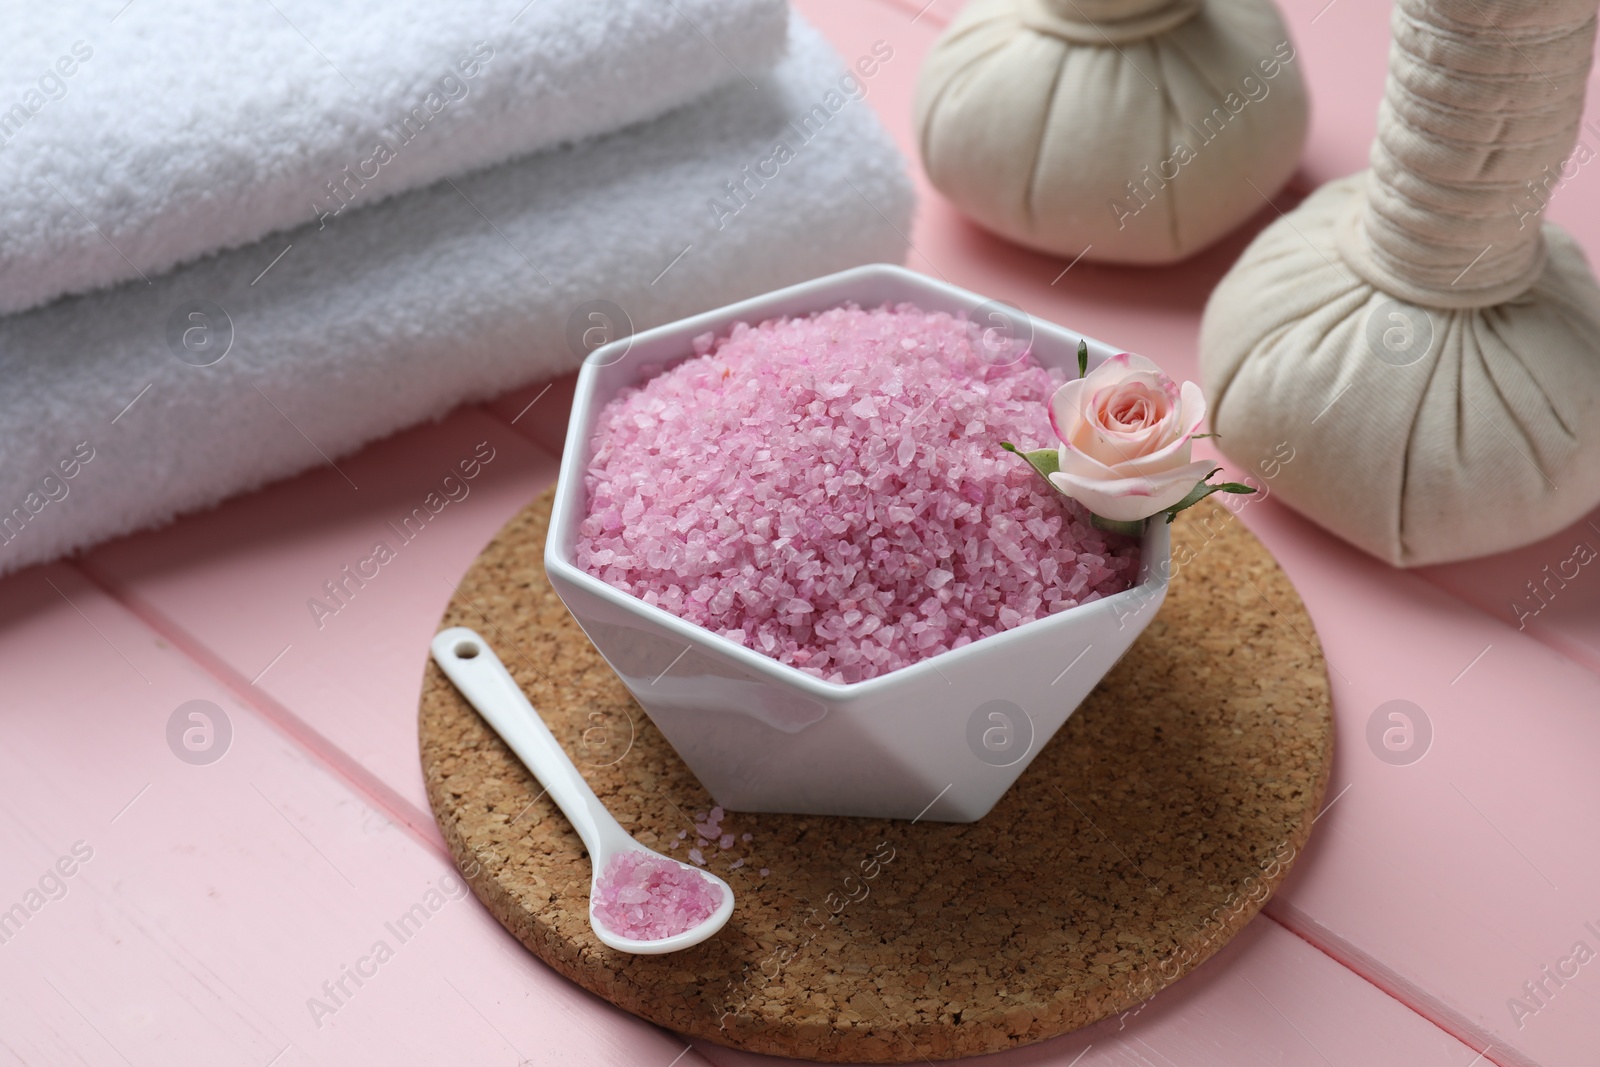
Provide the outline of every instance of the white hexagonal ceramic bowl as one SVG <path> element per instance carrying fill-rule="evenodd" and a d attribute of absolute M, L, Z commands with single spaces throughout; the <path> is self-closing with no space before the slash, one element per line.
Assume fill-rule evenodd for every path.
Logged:
<path fill-rule="evenodd" d="M 588 636 L 719 805 L 735 810 L 969 822 L 983 817 L 1153 618 L 1165 597 L 1170 557 L 1167 525 L 1159 520 L 1146 524 L 1138 583 L 1122 593 L 1058 613 L 857 684 L 835 684 L 807 675 L 607 585 L 571 562 L 578 528 L 587 508 L 584 480 L 597 413 L 621 388 L 640 383 L 647 365 L 669 366 L 691 355 L 691 338 L 711 330 L 721 335 L 733 324 L 815 312 L 851 301 L 868 308 L 907 300 L 927 310 L 971 313 L 992 301 L 894 265 L 870 265 L 834 274 L 646 331 L 594 351 L 579 374 L 544 560 L 551 583 Z M 1034 354 L 1042 363 L 1075 372 L 1079 334 L 1033 319 Z M 1087 338 L 1092 366 L 1120 350 Z"/>

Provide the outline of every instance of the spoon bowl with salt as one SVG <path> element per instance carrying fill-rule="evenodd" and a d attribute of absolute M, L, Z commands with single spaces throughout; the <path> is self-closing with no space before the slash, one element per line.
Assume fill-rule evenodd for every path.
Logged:
<path fill-rule="evenodd" d="M 570 821 L 589 854 L 592 865 L 589 918 L 598 939 L 615 950 L 636 954 L 663 954 L 687 948 L 709 939 L 725 925 L 735 907 L 732 888 L 718 876 L 667 857 L 640 844 L 620 825 L 594 793 L 488 643 L 470 628 L 456 627 L 439 632 L 430 644 L 433 658 L 456 687 L 537 778 Z"/>

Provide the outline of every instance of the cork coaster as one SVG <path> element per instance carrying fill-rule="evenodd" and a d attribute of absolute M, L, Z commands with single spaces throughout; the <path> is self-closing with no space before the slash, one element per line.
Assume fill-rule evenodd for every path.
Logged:
<path fill-rule="evenodd" d="M 1284 572 L 1230 511 L 1209 500 L 1183 515 L 1173 527 L 1174 578 L 1166 604 L 1141 638 L 983 821 L 966 825 L 727 812 L 720 839 L 701 847 L 705 860 L 738 894 L 734 915 L 722 933 L 694 949 L 664 956 L 628 956 L 602 946 L 587 925 L 588 861 L 574 832 L 528 772 L 429 661 L 420 708 L 421 760 L 434 813 L 461 870 L 496 918 L 543 961 L 596 995 L 673 1031 L 753 1052 L 835 1062 L 915 1062 L 994 1052 L 1075 1030 L 1151 997 L 1218 950 L 1259 910 L 1306 841 L 1329 776 L 1333 724 L 1324 662 L 1309 617 Z M 547 492 L 508 523 L 463 578 L 440 626 L 473 626 L 490 641 L 612 813 L 644 843 L 683 858 L 701 840 L 692 823 L 708 814 L 710 798 L 587 640 L 546 581 L 541 560 L 552 495 Z"/>

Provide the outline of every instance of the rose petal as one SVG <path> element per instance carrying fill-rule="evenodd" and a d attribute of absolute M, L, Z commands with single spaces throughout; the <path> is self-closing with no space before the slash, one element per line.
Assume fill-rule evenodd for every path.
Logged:
<path fill-rule="evenodd" d="M 1064 384 L 1051 398 L 1051 422 L 1060 441 L 1111 466 L 1162 450 L 1183 435 L 1181 417 L 1181 396 L 1177 385 L 1163 375 L 1125 369 L 1108 362 L 1084 379 Z M 1121 426 L 1109 411 L 1133 401 L 1136 396 L 1152 408 L 1148 426 Z"/>
<path fill-rule="evenodd" d="M 1052 474 L 1049 479 L 1057 488 L 1104 518 L 1117 521 L 1136 521 L 1161 512 L 1181 501 L 1214 466 L 1210 461 L 1197 461 L 1188 465 L 1148 476 L 1114 479 L 1095 478 L 1064 470 Z"/>
<path fill-rule="evenodd" d="M 1176 384 L 1171 378 L 1159 372 L 1136 370 L 1123 370 L 1114 375 L 1106 373 L 1107 368 L 1103 366 L 1092 373 L 1085 379 L 1091 387 L 1097 389 L 1129 383 L 1141 385 L 1167 398 L 1176 406 L 1181 392 Z"/>
<path fill-rule="evenodd" d="M 1087 379 L 1074 379 L 1063 384 L 1054 391 L 1048 404 L 1050 424 L 1058 439 L 1065 443 L 1070 440 L 1069 435 L 1079 423 L 1079 402 Z"/>
<path fill-rule="evenodd" d="M 1110 467 L 1137 457 L 1138 449 L 1137 442 L 1131 442 L 1100 431 L 1091 420 L 1080 417 L 1066 442 L 1076 451 Z"/>
<path fill-rule="evenodd" d="M 1110 357 L 1094 370 L 1090 372 L 1090 376 L 1107 367 L 1123 368 L 1134 371 L 1148 372 L 1159 375 L 1163 373 L 1160 366 L 1153 361 L 1143 356 L 1127 352 L 1121 352 Z"/>
<path fill-rule="evenodd" d="M 1191 437 L 1200 430 L 1204 423 L 1208 412 L 1207 401 L 1200 386 L 1193 382 L 1185 381 L 1181 389 L 1181 407 L 1179 419 L 1184 437 Z"/>
<path fill-rule="evenodd" d="M 1081 477 L 1108 480 L 1130 477 L 1149 477 L 1191 463 L 1192 443 L 1188 438 L 1179 437 L 1163 448 L 1148 455 L 1107 463 L 1083 451 L 1067 448 L 1061 449 L 1058 455 L 1058 466 Z"/>
<path fill-rule="evenodd" d="M 1179 402 L 1175 396 L 1169 396 L 1161 384 L 1142 381 L 1125 381 L 1095 394 L 1089 401 L 1084 417 L 1100 431 L 1139 446 L 1140 454 L 1151 446 L 1151 442 L 1165 443 L 1166 438 L 1176 433 Z M 1140 409 L 1143 415 L 1135 424 L 1121 421 L 1117 413 L 1132 408 Z"/>

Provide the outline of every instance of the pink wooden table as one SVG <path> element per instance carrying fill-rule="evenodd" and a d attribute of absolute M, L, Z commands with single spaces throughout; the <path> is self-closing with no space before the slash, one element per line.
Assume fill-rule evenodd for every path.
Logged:
<path fill-rule="evenodd" d="M 0 581 L 0 1064 L 576 1063 L 654 1067 L 757 1065 L 759 1058 L 683 1041 L 570 987 L 525 952 L 456 887 L 426 804 L 417 761 L 414 714 L 426 644 L 456 578 L 499 524 L 553 479 L 570 382 L 459 412 L 317 471 L 151 533 Z M 1331 664 L 1339 748 L 1329 804 L 1290 883 L 1232 945 L 1139 1011 L 1055 1041 L 994 1058 L 1010 1065 L 1592 1065 L 1600 1062 L 1600 568 L 1571 568 L 1577 545 L 1600 550 L 1600 514 L 1539 545 L 1487 561 L 1399 574 L 1349 549 L 1270 500 L 1246 506 L 1241 517 L 1281 558 L 1309 606 Z M 1195 325 L 1207 291 L 1248 239 L 1245 234 L 1176 269 L 1138 271 L 1076 264 L 1011 248 L 964 223 L 917 175 L 924 194 L 908 264 L 1161 359 L 1173 372 L 1194 377 Z M 1285 0 L 1316 111 L 1302 176 L 1276 202 L 1363 165 L 1385 70 L 1387 6 L 1378 0 Z M 914 160 L 909 112 L 916 68 L 957 0 L 797 0 L 850 59 L 883 39 L 895 50 L 867 98 Z M 390 532 L 449 469 L 486 443 L 494 455 L 469 492 L 319 619 L 306 605 Z M 1424 757 L 1405 764 L 1381 760 L 1367 742 L 1369 718 L 1391 700 L 1410 701 L 1432 727 Z M 1582 169 L 1560 193 L 1551 215 L 1600 252 L 1600 176 Z M 209 701 L 212 734 L 181 741 L 189 701 Z M 391 924 L 419 904 L 428 917 L 396 937 Z"/>

